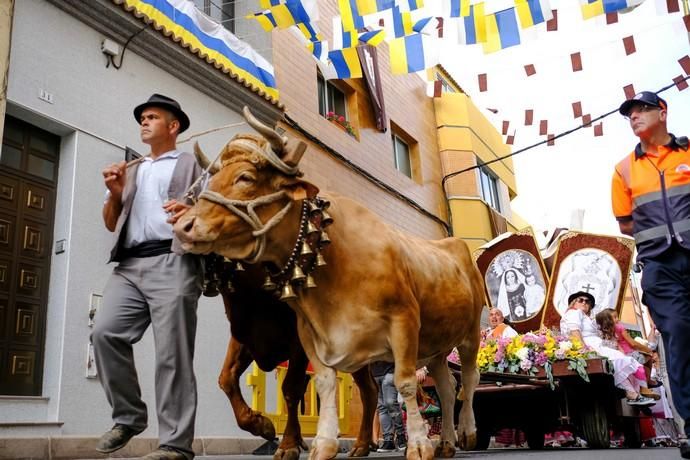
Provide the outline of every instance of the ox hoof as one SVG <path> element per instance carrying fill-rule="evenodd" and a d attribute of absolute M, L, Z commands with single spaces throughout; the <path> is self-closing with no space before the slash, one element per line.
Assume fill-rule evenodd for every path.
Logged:
<path fill-rule="evenodd" d="M 351 457 L 365 457 L 369 455 L 370 451 L 370 447 L 369 443 L 362 443 L 356 442 L 346 456 Z"/>
<path fill-rule="evenodd" d="M 293 447 L 284 449 L 279 447 L 274 454 L 273 459 L 276 460 L 297 460 L 300 455 L 300 449 L 297 447 Z"/>
<path fill-rule="evenodd" d="M 435 457 L 444 458 L 450 458 L 454 457 L 456 450 L 454 446 L 451 442 L 445 440 L 440 442 L 437 446 L 435 450 Z"/>
<path fill-rule="evenodd" d="M 476 431 L 469 433 L 462 433 L 458 436 L 460 448 L 465 451 L 470 451 L 475 449 L 477 444 L 477 436 Z"/>
<path fill-rule="evenodd" d="M 335 439 L 329 439 L 316 437 L 313 441 L 309 455 L 309 460 L 329 460 L 337 456 L 338 450 L 338 441 Z"/>
<path fill-rule="evenodd" d="M 424 439 L 424 440 L 413 443 L 408 440 L 406 452 L 406 460 L 433 460 L 434 456 L 434 451 L 433 447 L 431 443 L 428 439 Z"/>

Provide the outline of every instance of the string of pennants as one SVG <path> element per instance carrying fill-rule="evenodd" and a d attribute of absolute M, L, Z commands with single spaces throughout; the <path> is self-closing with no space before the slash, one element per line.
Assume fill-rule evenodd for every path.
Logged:
<path fill-rule="evenodd" d="M 474 73 L 477 94 L 472 98 L 484 106 L 508 145 L 515 145 L 516 134 L 521 130 L 527 129 L 544 138 L 546 146 L 554 146 L 559 135 L 554 135 L 567 124 L 567 113 L 572 110 L 572 119 L 580 122 L 582 128 L 590 128 L 594 137 L 604 136 L 604 117 L 596 117 L 597 112 L 610 102 L 610 97 L 589 101 L 573 96 L 570 101 L 558 100 L 566 103 L 556 118 L 558 123 L 551 123 L 548 116 L 538 116 L 533 104 L 522 105 L 513 100 L 506 106 L 500 105 L 501 96 L 486 97 L 491 88 L 492 74 L 499 73 L 515 75 L 519 72 L 528 80 L 532 80 L 541 70 L 538 63 L 517 63 L 513 60 L 500 68 L 482 69 L 480 74 Z M 636 38 L 658 36 L 662 27 L 666 33 L 675 34 L 682 42 L 688 38 L 680 33 L 690 34 L 690 13 L 682 16 L 679 0 L 656 0 L 656 11 L 660 18 L 668 13 L 670 20 L 645 30 L 636 30 L 634 35 L 618 36 L 613 41 L 596 45 L 591 50 L 582 50 L 557 56 L 551 56 L 542 63 L 556 67 L 566 63 L 574 76 L 587 70 L 586 64 L 591 60 L 590 54 L 599 52 L 603 55 L 610 56 L 612 50 L 616 50 L 613 54 L 628 59 L 637 53 L 639 48 Z M 654 81 L 674 87 L 680 92 L 687 89 L 690 76 L 690 56 L 682 49 L 687 47 L 687 41 L 685 47 L 679 46 L 681 58 L 676 59 L 678 75 L 674 73 L 661 80 L 655 77 Z M 619 86 L 601 86 L 599 97 L 617 87 L 620 93 L 614 93 L 616 102 L 631 98 L 638 92 L 649 88 L 630 82 L 630 73 L 617 71 Z M 673 72 L 673 58 L 671 52 L 662 63 L 667 72 Z M 561 73 L 559 87 L 568 87 L 570 82 L 562 67 L 558 67 Z M 618 15 L 604 12 L 606 25 L 615 24 L 618 20 Z M 552 22 L 547 30 L 558 31 L 558 11 L 554 10 Z M 441 82 L 433 82 L 433 95 L 438 98 L 442 91 Z M 648 55 L 639 55 L 634 62 L 644 62 L 648 65 L 652 65 Z M 646 17 L 653 12 L 651 4 L 648 8 L 641 9 L 639 13 Z M 531 82 L 531 87 L 547 84 L 543 80 Z M 563 94 L 577 94 L 582 92 L 576 91 L 562 91 Z M 594 88 L 590 85 L 582 89 L 590 93 Z M 498 80 L 503 80 L 505 75 L 493 75 Z M 520 87 L 514 87 L 512 93 L 521 91 Z M 642 46 L 643 51 L 649 51 L 648 47 Z M 468 71 L 464 76 L 468 77 L 472 71 Z M 676 20 L 670 17 L 675 14 Z M 590 78 L 598 76 L 590 74 Z"/>
<path fill-rule="evenodd" d="M 362 78 L 362 71 L 355 47 L 362 43 L 377 47 L 384 39 L 389 45 L 392 74 L 403 74 L 425 70 L 439 63 L 440 59 L 438 40 L 451 40 L 459 44 L 482 46 L 484 53 L 491 53 L 522 44 L 523 30 L 544 24 L 547 31 L 557 30 L 557 11 L 552 10 L 549 0 L 337 0 L 339 15 L 333 18 L 333 39 L 329 50 L 329 43 L 318 30 L 315 23 L 319 18 L 317 0 L 258 0 L 261 11 L 246 17 L 256 20 L 264 30 L 296 28 L 309 51 L 321 64 L 327 65 L 332 78 Z M 625 12 L 641 4 L 645 0 L 578 0 L 583 20 L 605 15 L 613 21 L 618 12 Z M 678 0 L 664 0 L 670 5 L 678 5 Z"/>

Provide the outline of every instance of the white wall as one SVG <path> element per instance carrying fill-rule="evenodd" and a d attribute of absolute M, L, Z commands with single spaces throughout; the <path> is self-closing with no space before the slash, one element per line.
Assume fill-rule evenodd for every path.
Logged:
<path fill-rule="evenodd" d="M 105 67 L 106 61 L 100 50 L 101 34 L 42 0 L 22 0 L 15 5 L 8 94 L 8 112 L 62 136 L 54 240 L 67 239 L 65 253 L 53 255 L 48 310 L 43 394 L 48 400 L 0 399 L 0 423 L 29 422 L 65 422 L 62 426 L 25 427 L 6 429 L 0 433 L 27 436 L 42 434 L 65 435 L 99 435 L 111 426 L 110 410 L 98 381 L 85 378 L 86 350 L 90 331 L 87 316 L 90 293 L 101 293 L 111 269 L 106 263 L 110 248 L 110 236 L 101 223 L 101 208 L 105 191 L 100 170 L 107 164 L 124 159 L 124 151 L 118 146 L 129 145 L 144 154 L 147 149 L 138 141 L 138 128 L 132 114 L 133 107 L 157 92 L 176 98 L 191 118 L 191 128 L 181 136 L 242 120 L 239 115 L 152 65 L 145 58 L 127 51 L 121 70 Z M 216 386 L 229 335 L 229 328 L 220 298 L 202 299 L 200 303 L 195 365 L 199 395 L 197 436 L 250 436 L 237 427 L 225 395 Z M 136 361 L 144 397 L 149 407 L 149 427 L 144 436 L 157 437 L 153 385 L 153 358 L 152 337 L 150 330 L 136 347 Z M 201 138 L 200 142 L 208 154 L 215 154 L 235 131 L 224 131 Z M 41 88 L 53 94 L 51 105 L 37 98 Z M 237 84 L 228 78 L 228 85 Z"/>

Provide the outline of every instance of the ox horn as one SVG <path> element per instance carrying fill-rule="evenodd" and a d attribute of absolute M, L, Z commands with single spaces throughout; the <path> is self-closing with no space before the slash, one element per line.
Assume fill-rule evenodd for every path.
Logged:
<path fill-rule="evenodd" d="M 279 133 L 269 126 L 262 123 L 252 114 L 248 106 L 244 106 L 243 111 L 244 116 L 248 124 L 254 129 L 268 140 L 273 150 L 277 155 L 281 156 L 283 155 L 286 141 Z"/>
<path fill-rule="evenodd" d="M 209 166 L 210 162 L 208 158 L 203 152 L 200 147 L 198 142 L 195 142 L 194 147 L 194 153 L 200 166 L 205 170 Z M 218 172 L 219 169 L 217 164 L 213 164 L 209 170 L 209 173 L 212 175 Z"/>

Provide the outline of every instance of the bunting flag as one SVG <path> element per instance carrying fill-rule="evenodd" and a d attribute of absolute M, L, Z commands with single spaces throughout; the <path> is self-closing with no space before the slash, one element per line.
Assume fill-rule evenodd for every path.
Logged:
<path fill-rule="evenodd" d="M 259 0 L 260 7 L 264 10 L 270 9 L 271 7 L 279 5 L 281 2 L 281 0 Z"/>
<path fill-rule="evenodd" d="M 520 45 L 520 36 L 515 9 L 511 8 L 506 10 L 501 11 L 486 16 L 486 40 L 483 44 L 484 53 L 491 53 L 513 46 Z"/>
<path fill-rule="evenodd" d="M 551 20 L 553 16 L 549 0 L 515 0 L 515 6 L 520 22 L 521 28 L 527 28 Z"/>
<path fill-rule="evenodd" d="M 312 55 L 318 60 L 323 62 L 327 62 L 328 54 L 328 42 L 316 41 L 315 42 L 311 42 L 306 45 Z"/>
<path fill-rule="evenodd" d="M 424 6 L 424 0 L 396 0 L 396 4 L 400 9 L 402 11 L 410 11 L 425 7 Z"/>
<path fill-rule="evenodd" d="M 363 18 L 359 12 L 356 0 L 338 0 L 338 7 L 342 20 L 343 28 L 346 30 L 356 30 L 363 29 L 365 26 Z"/>
<path fill-rule="evenodd" d="M 391 66 L 391 70 L 394 75 L 410 73 L 424 70 L 438 64 L 439 60 L 439 46 L 433 42 L 433 38 L 417 33 L 407 36 L 393 39 L 389 43 L 389 47 Z"/>
<path fill-rule="evenodd" d="M 612 13 L 635 7 L 641 4 L 645 0 L 580 0 L 581 8 L 583 19 L 588 19 L 605 14 Z"/>
<path fill-rule="evenodd" d="M 412 27 L 413 31 L 418 33 L 422 33 L 428 35 L 434 35 L 439 36 L 439 32 L 438 32 L 440 28 L 438 24 L 438 18 L 432 17 L 427 17 L 419 20 L 415 21 Z"/>
<path fill-rule="evenodd" d="M 268 97 L 277 100 L 278 94 L 272 65 L 245 42 L 241 41 L 224 27 L 219 27 L 217 22 L 200 12 L 193 3 L 185 0 L 123 0 L 128 10 L 134 10 L 137 17 L 145 16 L 147 22 L 152 22 L 155 28 L 172 37 L 209 62 L 244 80 L 251 87 L 265 92 Z"/>
<path fill-rule="evenodd" d="M 264 31 L 269 32 L 278 26 L 276 21 L 271 12 L 267 10 L 267 11 L 251 14 L 246 16 L 247 19 L 253 19 L 257 20 L 257 21 Z"/>
<path fill-rule="evenodd" d="M 449 18 L 453 18 L 466 17 L 470 15 L 470 0 L 446 0 L 444 7 L 443 15 Z"/>
<path fill-rule="evenodd" d="M 359 40 L 358 31 L 350 29 L 349 30 L 344 28 L 340 16 L 335 16 L 332 18 L 333 28 L 333 49 L 336 50 L 357 47 Z"/>
<path fill-rule="evenodd" d="M 316 31 L 314 27 L 309 23 L 301 23 L 296 25 L 297 28 L 308 41 L 313 42 L 322 41 L 323 39 L 322 35 Z"/>
<path fill-rule="evenodd" d="M 359 41 L 372 46 L 377 46 L 384 40 L 386 35 L 384 30 L 377 30 L 375 31 L 365 32 L 359 35 Z"/>
<path fill-rule="evenodd" d="M 484 3 L 481 3 L 470 6 L 470 13 L 468 17 L 461 18 L 458 24 L 458 28 L 459 42 L 463 44 L 474 44 L 483 43 L 487 41 L 486 24 L 486 18 L 484 12 Z"/>
<path fill-rule="evenodd" d="M 362 71 L 357 52 L 357 47 L 333 50 L 328 52 L 328 58 L 333 66 L 338 79 L 355 78 L 362 78 Z"/>

